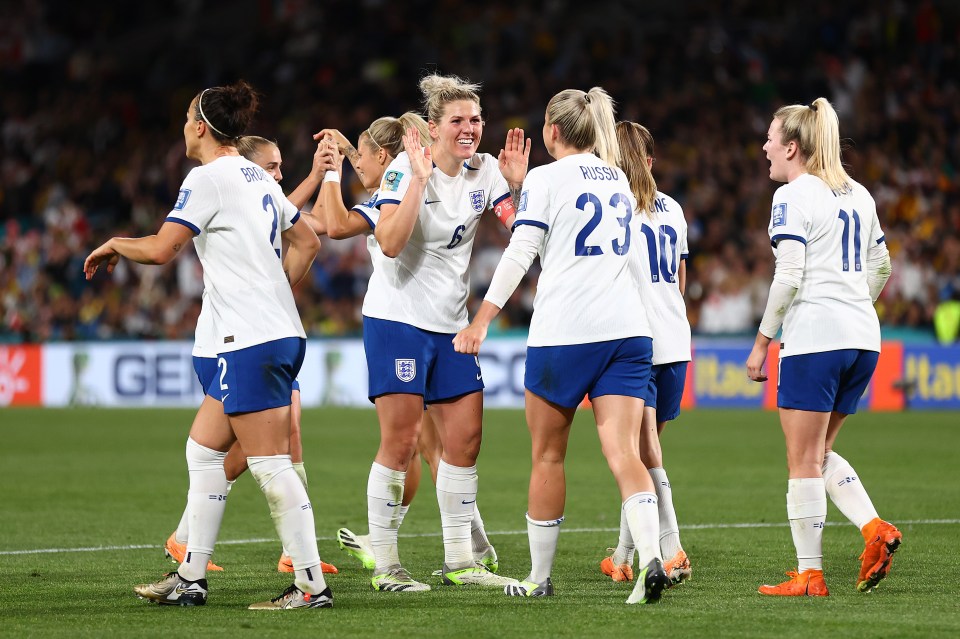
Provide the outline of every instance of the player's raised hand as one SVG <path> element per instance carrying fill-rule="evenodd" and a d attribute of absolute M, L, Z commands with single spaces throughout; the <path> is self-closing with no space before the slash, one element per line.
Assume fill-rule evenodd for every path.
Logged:
<path fill-rule="evenodd" d="M 313 135 L 313 139 L 319 141 L 326 139 L 331 139 L 343 154 L 347 149 L 352 148 L 352 144 L 350 142 L 339 130 L 330 128 L 332 129 L 324 129 Z"/>
<path fill-rule="evenodd" d="M 504 147 L 498 155 L 498 162 L 501 173 L 508 183 L 518 185 L 522 183 L 528 168 L 529 157 L 533 140 L 524 137 L 524 130 L 519 128 L 508 129 Z"/>
<path fill-rule="evenodd" d="M 431 151 L 430 147 L 422 147 L 420 133 L 416 128 L 410 127 L 403 137 L 404 148 L 408 155 L 411 165 L 413 177 L 421 180 L 425 182 L 432 174 L 433 170 L 433 165 Z"/>
<path fill-rule="evenodd" d="M 319 164 L 324 171 L 335 171 L 342 174 L 342 167 L 343 157 L 337 144 L 332 137 L 326 137 L 318 145 L 315 155 L 315 164 Z"/>

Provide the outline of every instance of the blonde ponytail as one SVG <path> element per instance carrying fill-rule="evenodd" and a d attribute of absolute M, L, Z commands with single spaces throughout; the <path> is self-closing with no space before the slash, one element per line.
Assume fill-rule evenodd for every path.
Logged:
<path fill-rule="evenodd" d="M 573 89 L 564 90 L 552 97 L 547 106 L 547 119 L 550 124 L 557 125 L 561 139 L 566 144 L 576 149 L 596 153 L 603 161 L 612 166 L 618 166 L 620 158 L 620 151 L 616 133 L 614 113 L 615 103 L 606 91 L 599 87 L 592 87 L 589 92 Z"/>
<path fill-rule="evenodd" d="M 842 165 L 838 117 L 832 105 L 826 98 L 820 97 L 808 105 L 792 105 L 779 108 L 773 116 L 781 122 L 781 143 L 786 144 L 792 141 L 797 142 L 807 172 L 821 178 L 834 192 L 845 193 L 851 190 L 851 179 Z"/>

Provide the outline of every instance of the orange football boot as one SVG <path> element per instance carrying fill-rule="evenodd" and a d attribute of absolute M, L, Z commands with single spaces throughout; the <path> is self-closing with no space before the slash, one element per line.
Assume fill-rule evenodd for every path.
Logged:
<path fill-rule="evenodd" d="M 777 585 L 763 585 L 759 587 L 758 592 L 765 595 L 780 596 L 828 596 L 829 592 L 824 580 L 822 570 L 809 569 L 799 573 L 791 570 L 785 574 L 791 579 Z"/>
<path fill-rule="evenodd" d="M 186 544 L 181 544 L 176 540 L 174 531 L 169 537 L 164 546 L 164 552 L 166 556 L 172 559 L 176 563 L 183 563 L 186 553 Z M 223 571 L 223 568 L 215 564 L 209 560 L 207 566 L 207 571 Z"/>
<path fill-rule="evenodd" d="M 603 574 L 611 577 L 614 582 L 628 582 L 633 581 L 634 577 L 633 569 L 631 565 L 626 563 L 618 565 L 614 563 L 612 554 L 603 559 L 600 564 L 600 568 Z M 607 548 L 608 552 L 612 553 L 617 549 L 613 548 Z"/>
<path fill-rule="evenodd" d="M 864 552 L 860 555 L 861 567 L 857 583 L 857 590 L 861 592 L 871 592 L 889 572 L 892 558 L 902 541 L 902 533 L 893 525 L 879 518 L 875 518 L 866 524 L 861 530 L 865 543 Z"/>
<path fill-rule="evenodd" d="M 292 558 L 285 554 L 282 554 L 278 562 L 277 570 L 281 573 L 294 573 L 295 571 L 292 562 Z M 329 574 L 338 574 L 338 570 L 334 565 L 321 561 L 321 567 L 322 573 Z"/>
<path fill-rule="evenodd" d="M 669 560 L 664 562 L 664 569 L 670 581 L 669 587 L 676 586 L 690 578 L 692 574 L 692 568 L 687 554 L 681 549 Z"/>

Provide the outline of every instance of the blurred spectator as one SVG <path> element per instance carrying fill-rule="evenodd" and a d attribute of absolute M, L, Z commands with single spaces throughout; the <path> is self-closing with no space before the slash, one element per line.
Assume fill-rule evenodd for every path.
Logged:
<path fill-rule="evenodd" d="M 618 100 L 620 117 L 645 123 L 657 139 L 657 185 L 682 203 L 690 226 L 688 311 L 696 333 L 753 333 L 762 313 L 773 262 L 766 231 L 774 185 L 761 149 L 769 120 L 776 107 L 824 95 L 833 101 L 841 117 L 851 174 L 874 194 L 893 258 L 895 273 L 877 305 L 884 325 L 933 329 L 934 311 L 960 289 L 960 6 L 948 0 L 866 3 L 813 0 L 800 6 L 749 0 L 719 4 L 706 1 L 645 3 L 642 11 L 608 0 L 581 6 L 549 1 L 538 10 L 522 3 L 495 1 L 474 5 L 467 20 L 459 4 L 410 0 L 400 12 L 377 0 L 332 0 L 323 3 L 216 0 L 126 5 L 121 15 L 114 8 L 40 0 L 0 7 L 0 315 L 0 341 L 191 338 L 202 292 L 202 272 L 192 253 L 165 268 L 142 269 L 123 262 L 112 276 L 83 281 L 80 261 L 100 240 L 119 233 L 137 236 L 154 232 L 170 209 L 183 175 L 189 170 L 177 121 L 189 96 L 206 86 L 246 78 L 265 95 L 258 134 L 281 141 L 288 180 L 294 183 L 310 166 L 313 132 L 332 125 L 354 138 L 373 118 L 418 107 L 417 78 L 434 68 L 482 82 L 487 127 L 480 150 L 497 154 L 507 127 L 521 126 L 535 139 L 531 166 L 549 161 L 539 137 L 545 99 L 563 88 L 603 86 Z M 369 267 L 364 242 L 325 241 L 310 278 L 295 291 L 306 329 L 312 336 L 357 334 Z M 484 224 L 473 252 L 471 309 L 482 296 L 507 237 L 495 224 Z M 500 329 L 527 326 L 537 277 L 534 268 L 500 319 Z M 194 41 L 199 21 L 219 25 L 219 53 L 198 55 Z M 359 183 L 347 170 L 343 186 L 360 199 Z"/>

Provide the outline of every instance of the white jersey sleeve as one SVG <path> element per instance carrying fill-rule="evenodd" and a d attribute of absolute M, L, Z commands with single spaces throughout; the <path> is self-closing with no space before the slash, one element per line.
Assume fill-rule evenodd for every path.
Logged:
<path fill-rule="evenodd" d="M 377 205 L 379 194 L 374 194 L 371 198 L 364 202 L 351 207 L 351 211 L 355 212 L 361 216 L 368 224 L 371 232 L 375 230 L 376 225 L 379 221 L 380 213 L 379 209 Z"/>
<path fill-rule="evenodd" d="M 387 204 L 400 204 L 409 187 L 412 176 L 412 170 L 409 158 L 406 152 L 402 152 L 388 167 L 381 181 L 380 188 L 376 196 L 377 207 Z"/>
<path fill-rule="evenodd" d="M 190 171 L 182 183 L 175 205 L 165 221 L 183 224 L 192 230 L 195 235 L 200 235 L 202 230 L 206 228 L 222 205 L 219 192 L 208 173 L 198 170 L 199 166 Z"/>
<path fill-rule="evenodd" d="M 529 225 L 542 229 L 549 233 L 550 195 L 549 187 L 544 180 L 543 172 L 531 170 L 525 178 L 515 219 L 514 226 Z"/>
<path fill-rule="evenodd" d="M 873 198 L 862 186 L 854 182 L 847 192 L 832 191 L 819 177 L 805 174 L 776 190 L 768 230 L 774 248 L 781 240 L 794 239 L 805 244 L 805 260 L 801 283 L 784 319 L 780 355 L 784 357 L 800 354 L 847 349 L 880 350 L 880 333 L 879 322 L 871 297 L 865 264 L 868 252 L 883 239 Z"/>

